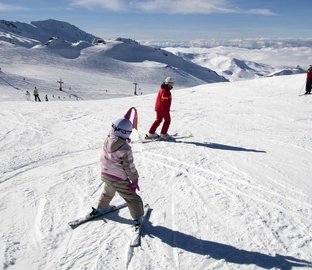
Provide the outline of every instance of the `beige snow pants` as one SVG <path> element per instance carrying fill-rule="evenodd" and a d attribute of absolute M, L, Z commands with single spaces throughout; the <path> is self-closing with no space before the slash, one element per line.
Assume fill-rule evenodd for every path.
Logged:
<path fill-rule="evenodd" d="M 128 179 L 124 181 L 120 180 L 114 180 L 106 176 L 102 176 L 101 179 L 104 183 L 104 190 L 101 195 L 98 204 L 98 208 L 104 208 L 108 207 L 116 192 L 126 201 L 131 215 L 133 219 L 135 219 L 140 216 L 144 215 L 143 202 L 141 198 L 136 192 L 130 192 L 129 190 L 131 182 Z"/>

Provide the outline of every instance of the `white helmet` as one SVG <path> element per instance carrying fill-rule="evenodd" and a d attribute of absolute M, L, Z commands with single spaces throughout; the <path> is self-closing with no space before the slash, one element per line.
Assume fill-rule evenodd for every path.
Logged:
<path fill-rule="evenodd" d="M 173 86 L 174 84 L 174 79 L 170 77 L 167 77 L 165 80 L 165 84 Z"/>
<path fill-rule="evenodd" d="M 129 120 L 125 118 L 120 118 L 112 123 L 112 125 L 111 134 L 120 138 L 124 139 L 128 139 L 132 133 L 133 125 L 130 120 Z"/>

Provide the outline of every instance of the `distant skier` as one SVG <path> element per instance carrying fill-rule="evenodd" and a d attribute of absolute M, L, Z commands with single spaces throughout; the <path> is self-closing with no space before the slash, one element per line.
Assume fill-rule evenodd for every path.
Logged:
<path fill-rule="evenodd" d="M 30 98 L 30 92 L 27 90 L 25 94 L 26 96 L 26 100 L 28 101 L 32 100 Z"/>
<path fill-rule="evenodd" d="M 171 136 L 167 134 L 171 121 L 170 110 L 172 98 L 171 92 L 170 92 L 173 87 L 174 83 L 174 81 L 171 77 L 167 77 L 163 83 L 162 83 L 161 87 L 158 92 L 155 105 L 156 117 L 156 119 L 152 125 L 149 130 L 148 138 L 152 138 L 151 139 L 159 137 L 159 136 L 156 132 L 156 130 L 163 120 L 164 120 L 164 122 L 161 130 L 161 134 L 160 136 L 165 139 L 170 137 Z"/>
<path fill-rule="evenodd" d="M 48 99 L 48 95 L 45 95 L 45 101 L 50 101 Z"/>
<path fill-rule="evenodd" d="M 111 132 L 104 141 L 103 150 L 101 157 L 101 179 L 104 183 L 104 190 L 100 197 L 98 204 L 97 209 L 94 208 L 90 215 L 96 215 L 104 211 L 108 207 L 116 192 L 126 201 L 135 225 L 140 225 L 142 221 L 142 217 L 144 213 L 142 198 L 136 193 L 137 188 L 139 190 L 138 180 L 139 176 L 134 164 L 132 150 L 129 144 L 130 140 L 129 138 L 133 128 L 137 128 L 137 113 L 135 108 L 130 108 L 124 117 L 116 120 L 112 125 Z M 132 112 L 134 111 L 133 123 L 129 120 Z"/>
<path fill-rule="evenodd" d="M 41 102 L 39 95 L 39 91 L 38 91 L 37 87 L 35 87 L 33 92 L 34 98 L 35 96 L 35 101 L 37 101 Z"/>
<path fill-rule="evenodd" d="M 306 84 L 306 90 L 305 94 L 311 94 L 312 82 L 312 65 L 310 65 L 307 71 Z"/>

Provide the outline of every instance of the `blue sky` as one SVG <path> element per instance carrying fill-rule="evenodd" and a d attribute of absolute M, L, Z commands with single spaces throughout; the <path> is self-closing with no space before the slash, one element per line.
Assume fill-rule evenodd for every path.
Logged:
<path fill-rule="evenodd" d="M 167 40 L 216 39 L 257 38 L 312 38 L 312 0 L 134 0 L 130 1 L 120 0 L 0 0 L 0 19 L 14 21 L 27 22 L 49 19 L 54 19 L 68 22 L 89 33 L 105 38 L 125 37 L 140 40 Z"/>

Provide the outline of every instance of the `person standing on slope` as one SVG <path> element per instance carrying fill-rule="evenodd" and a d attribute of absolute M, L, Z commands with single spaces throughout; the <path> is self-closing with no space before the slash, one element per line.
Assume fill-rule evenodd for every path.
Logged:
<path fill-rule="evenodd" d="M 39 91 L 38 91 L 37 87 L 35 87 L 33 92 L 34 98 L 35 96 L 35 101 L 37 101 L 41 102 L 39 95 Z"/>
<path fill-rule="evenodd" d="M 133 107 L 128 110 L 128 111 L 123 118 L 117 119 L 114 123 L 113 121 L 111 131 L 104 142 L 101 157 L 101 179 L 104 183 L 104 190 L 100 197 L 98 204 L 97 209 L 94 208 L 90 214 L 91 216 L 101 214 L 101 212 L 105 212 L 114 196 L 116 192 L 125 200 L 129 209 L 131 215 L 134 220 L 135 225 L 140 225 L 142 222 L 144 212 L 142 198 L 135 192 L 139 189 L 138 180 L 139 176 L 135 166 L 131 146 L 129 145 L 130 139 L 129 139 L 133 128 L 137 128 L 137 110 Z M 133 124 L 129 119 L 131 115 L 132 111 L 134 111 Z"/>
<path fill-rule="evenodd" d="M 160 138 L 161 137 L 165 139 L 169 137 L 168 132 L 169 127 L 171 122 L 170 110 L 171 104 L 172 99 L 171 90 L 172 89 L 174 84 L 174 80 L 170 77 L 167 77 L 163 83 L 162 83 L 161 87 L 158 92 L 155 105 L 156 117 L 156 119 L 152 125 L 149 130 L 148 138 L 153 139 L 159 137 L 159 136 L 156 132 L 156 131 L 158 127 L 164 119 L 164 121 L 163 126 L 162 126 Z"/>
<path fill-rule="evenodd" d="M 25 96 L 26 94 L 26 97 L 27 101 L 28 101 L 32 100 L 30 98 L 30 93 L 27 89 Z"/>
<path fill-rule="evenodd" d="M 312 82 L 312 65 L 310 65 L 307 71 L 306 84 L 306 90 L 305 94 L 311 94 Z"/>

